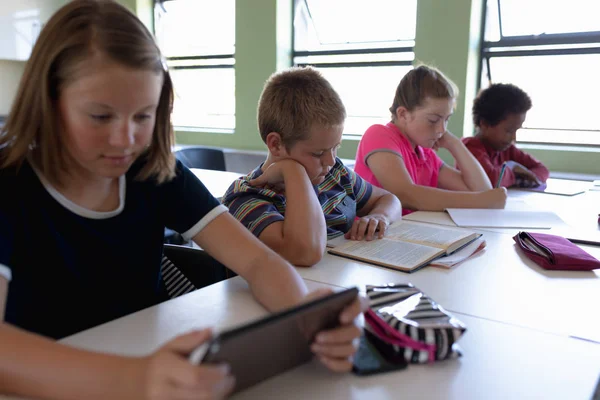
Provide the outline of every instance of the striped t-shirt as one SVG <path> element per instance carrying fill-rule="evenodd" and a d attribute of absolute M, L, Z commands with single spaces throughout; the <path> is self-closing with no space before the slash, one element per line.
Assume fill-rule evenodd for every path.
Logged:
<path fill-rule="evenodd" d="M 324 212 L 327 228 L 328 239 L 339 236 L 350 229 L 356 216 L 356 212 L 366 204 L 372 193 L 372 186 L 347 167 L 346 168 L 338 157 L 335 164 L 330 170 L 322 183 L 313 187 Z M 227 191 L 223 199 L 223 204 L 229 208 L 230 213 L 252 232 L 257 238 L 268 225 L 285 219 L 286 198 L 284 193 L 277 193 L 270 189 L 249 186 L 249 181 L 258 177 L 262 174 L 262 164 L 249 174 L 234 181 Z"/>

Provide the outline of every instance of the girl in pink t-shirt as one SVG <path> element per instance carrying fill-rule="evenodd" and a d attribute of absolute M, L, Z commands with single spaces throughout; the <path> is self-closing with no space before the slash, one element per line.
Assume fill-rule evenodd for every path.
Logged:
<path fill-rule="evenodd" d="M 493 188 L 483 168 L 457 137 L 447 131 L 447 123 L 454 110 L 458 89 L 442 72 L 434 68 L 422 65 L 408 72 L 402 79 L 397 88 L 391 109 L 392 121 L 385 125 L 374 125 L 367 129 L 358 147 L 356 158 L 355 171 L 366 180 L 393 193 L 402 201 L 404 215 L 414 210 L 441 211 L 447 208 L 504 208 L 506 200 L 506 190 L 502 188 Z M 460 166 L 460 171 L 444 163 L 435 152 L 439 148 L 446 148 Z"/>

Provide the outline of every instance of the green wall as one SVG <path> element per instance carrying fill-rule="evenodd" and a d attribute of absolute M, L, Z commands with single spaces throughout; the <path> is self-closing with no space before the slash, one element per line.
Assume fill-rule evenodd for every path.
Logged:
<path fill-rule="evenodd" d="M 459 137 L 472 132 L 472 123 L 470 117 L 470 108 L 476 89 L 480 24 L 482 5 L 481 0 L 455 0 L 451 2 L 441 2 L 437 0 L 419 0 L 415 50 L 415 63 L 423 63 L 437 67 L 456 83 L 460 91 L 456 106 L 455 112 L 449 123 L 448 129 Z M 453 164 L 452 156 L 444 150 L 439 153 L 446 162 Z"/>
<path fill-rule="evenodd" d="M 251 150 L 266 150 L 259 136 L 256 124 L 256 107 L 264 82 L 271 73 L 291 65 L 291 28 L 292 0 L 236 0 L 236 128 L 233 134 L 181 131 L 176 132 L 178 142 L 184 144 L 199 144 Z M 449 130 L 458 136 L 470 135 L 473 130 L 470 114 L 470 106 L 476 93 L 477 84 L 476 79 L 479 66 L 478 53 L 483 0 L 454 0 L 450 2 L 435 0 L 419 0 L 415 52 L 416 61 L 437 66 L 459 86 L 460 94 L 455 112 L 449 124 Z M 557 171 L 600 174 L 600 149 L 587 149 L 574 146 L 533 146 L 522 146 L 546 163 L 551 170 Z M 152 0 L 119 0 L 136 11 L 145 23 L 151 25 Z M 338 154 L 344 158 L 354 158 L 358 141 L 349 139 L 344 142 Z M 453 164 L 452 157 L 443 149 L 439 154 L 447 162 Z"/>
<path fill-rule="evenodd" d="M 267 150 L 258 133 L 256 118 L 256 111 L 259 98 L 265 81 L 273 72 L 291 66 L 291 20 L 292 12 L 291 1 L 285 0 L 237 0 L 236 5 L 236 52 L 235 56 L 236 102 L 236 128 L 234 134 L 226 134 L 206 132 L 193 132 L 177 131 L 177 139 L 178 143 L 193 144 L 200 144 L 252 150 Z"/>

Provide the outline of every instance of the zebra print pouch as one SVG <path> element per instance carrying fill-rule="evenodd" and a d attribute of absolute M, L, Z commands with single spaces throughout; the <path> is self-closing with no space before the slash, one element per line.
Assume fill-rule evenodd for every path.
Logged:
<path fill-rule="evenodd" d="M 391 284 L 380 286 L 367 285 L 366 289 L 370 304 L 370 309 L 365 314 L 365 329 L 386 344 L 380 349 L 390 358 L 401 354 L 408 363 L 423 363 L 455 358 L 461 355 L 460 349 L 456 342 L 466 330 L 466 326 L 450 314 L 439 305 L 413 285 L 409 284 Z"/>

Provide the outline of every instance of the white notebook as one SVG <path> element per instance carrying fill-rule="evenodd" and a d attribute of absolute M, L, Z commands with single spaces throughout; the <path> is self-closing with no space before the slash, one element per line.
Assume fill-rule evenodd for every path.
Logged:
<path fill-rule="evenodd" d="M 548 229 L 565 224 L 555 213 L 546 211 L 524 211 L 500 209 L 459 209 L 453 208 L 446 210 L 456 225 L 460 227 L 501 228 L 515 228 L 520 229 L 524 228 L 533 229 Z"/>

